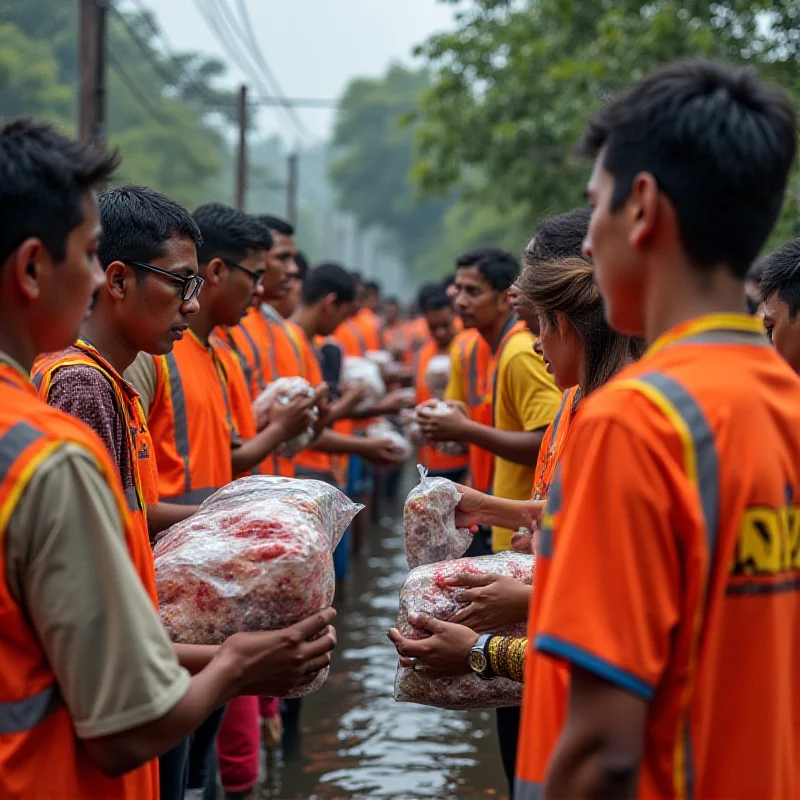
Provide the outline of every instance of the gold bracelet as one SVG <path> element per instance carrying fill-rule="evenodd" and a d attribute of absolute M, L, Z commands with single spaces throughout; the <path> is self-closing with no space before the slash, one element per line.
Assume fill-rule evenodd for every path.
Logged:
<path fill-rule="evenodd" d="M 498 675 L 500 674 L 500 658 L 499 647 L 503 637 L 495 636 L 489 641 L 488 652 L 488 657 L 490 669 L 493 674 Z"/>
<path fill-rule="evenodd" d="M 526 655 L 528 644 L 528 638 L 515 639 L 510 637 L 496 636 L 490 640 L 488 651 L 490 669 L 495 675 L 508 678 L 521 683 L 523 680 Z"/>

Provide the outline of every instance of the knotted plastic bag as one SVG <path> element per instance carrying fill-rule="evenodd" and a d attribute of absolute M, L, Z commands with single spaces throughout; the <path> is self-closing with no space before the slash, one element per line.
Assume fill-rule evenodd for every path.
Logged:
<path fill-rule="evenodd" d="M 413 454 L 413 448 L 410 442 L 390 423 L 384 419 L 381 419 L 367 427 L 366 432 L 368 437 L 378 439 L 384 439 L 392 441 L 392 447 L 398 457 L 406 460 L 411 458 Z"/>
<path fill-rule="evenodd" d="M 405 502 L 403 520 L 406 556 L 410 569 L 426 564 L 460 558 L 472 542 L 472 533 L 467 529 L 458 529 L 455 524 L 455 510 L 462 496 L 452 481 L 439 477 L 428 477 L 426 468 L 418 464 L 420 483 L 411 490 Z"/>
<path fill-rule="evenodd" d="M 155 567 L 161 619 L 174 642 L 193 644 L 219 644 L 235 632 L 273 630 L 288 627 L 330 606 L 334 593 L 333 552 L 348 525 L 363 506 L 352 503 L 343 493 L 325 482 L 254 475 L 236 480 L 207 499 L 195 515 L 171 528 L 155 547 Z M 327 676 L 327 671 L 297 693 L 303 695 L 320 687 Z"/>
<path fill-rule="evenodd" d="M 366 396 L 361 405 L 369 405 L 376 400 L 383 398 L 386 394 L 386 386 L 381 374 L 381 370 L 377 365 L 366 358 L 346 357 L 343 364 L 341 383 L 347 387 L 360 387 L 366 391 Z"/>
<path fill-rule="evenodd" d="M 299 396 L 315 398 L 315 391 L 308 381 L 300 377 L 279 378 L 267 385 L 253 403 L 253 410 L 258 431 L 262 430 L 269 422 L 268 416 L 270 408 L 275 401 L 287 404 Z M 286 458 L 292 458 L 310 445 L 316 436 L 314 425 L 319 417 L 319 409 L 314 405 L 309 412 L 309 426 L 304 432 L 286 442 L 282 443 L 276 450 L 278 454 Z"/>
<path fill-rule="evenodd" d="M 423 613 L 443 621 L 448 621 L 467 604 L 458 601 L 457 596 L 464 589 L 447 585 L 446 580 L 462 573 L 505 575 L 531 585 L 535 560 L 533 556 L 509 552 L 494 555 L 461 559 L 422 566 L 411 571 L 400 589 L 400 606 L 397 628 L 405 637 L 417 640 L 427 638 L 430 634 L 411 625 L 408 618 L 409 613 Z M 401 702 L 408 702 L 448 709 L 485 709 L 521 705 L 522 684 L 505 678 L 495 678 L 486 682 L 473 674 L 444 678 L 432 678 L 420 671 L 398 665 L 394 690 L 394 700 Z M 526 636 L 526 620 L 516 624 L 503 627 L 496 631 L 498 635 L 521 638 Z"/>
<path fill-rule="evenodd" d="M 468 447 L 460 442 L 448 441 L 446 442 L 436 442 L 435 447 L 441 453 L 448 456 L 461 456 L 468 453 Z M 423 410 L 427 413 L 435 416 L 449 413 L 452 409 L 444 401 L 439 400 L 422 404 L 417 407 L 417 413 Z"/>

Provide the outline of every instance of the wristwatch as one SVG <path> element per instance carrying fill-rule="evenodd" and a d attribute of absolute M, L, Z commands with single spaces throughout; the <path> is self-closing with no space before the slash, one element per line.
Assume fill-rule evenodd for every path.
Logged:
<path fill-rule="evenodd" d="M 481 680 L 489 680 L 495 677 L 490 665 L 488 651 L 488 647 L 491 640 L 496 634 L 482 634 L 472 648 L 468 658 L 468 662 L 471 669 Z"/>

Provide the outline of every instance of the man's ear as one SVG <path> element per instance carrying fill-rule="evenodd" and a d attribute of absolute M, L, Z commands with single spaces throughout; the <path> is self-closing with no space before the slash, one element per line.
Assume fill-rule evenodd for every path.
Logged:
<path fill-rule="evenodd" d="M 645 241 L 652 236 L 659 222 L 660 202 L 661 196 L 656 178 L 651 173 L 643 172 L 635 176 L 631 185 L 631 190 L 622 212 L 626 215 L 630 242 L 631 246 L 638 249 L 642 247 Z"/>
<path fill-rule="evenodd" d="M 21 293 L 29 300 L 37 299 L 41 293 L 41 284 L 45 267 L 53 262 L 52 258 L 39 238 L 35 237 L 26 238 L 10 257 L 11 261 L 10 267 L 13 273 L 14 280 Z"/>
<path fill-rule="evenodd" d="M 125 295 L 125 280 L 129 267 L 123 261 L 114 261 L 109 264 L 105 271 L 105 287 L 115 300 L 122 300 Z"/>
<path fill-rule="evenodd" d="M 507 289 L 499 293 L 498 298 L 498 308 L 501 313 L 505 313 L 512 308 L 512 305 L 510 295 L 510 289 Z"/>
<path fill-rule="evenodd" d="M 227 276 L 230 270 L 222 258 L 217 257 L 211 259 L 207 265 L 203 276 L 209 285 L 219 285 Z"/>

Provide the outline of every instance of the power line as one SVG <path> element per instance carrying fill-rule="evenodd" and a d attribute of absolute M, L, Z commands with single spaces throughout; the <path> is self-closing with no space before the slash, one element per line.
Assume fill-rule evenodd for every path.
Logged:
<path fill-rule="evenodd" d="M 107 54 L 108 62 L 117 74 L 132 96 L 152 119 L 163 126 L 169 128 L 174 127 L 177 120 L 168 116 L 162 111 L 156 108 L 139 88 L 110 49 Z M 203 165 L 186 149 L 179 149 L 180 155 L 191 169 L 201 173 L 205 172 L 207 168 Z"/>

